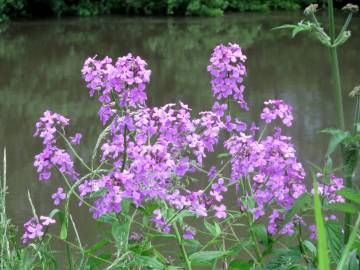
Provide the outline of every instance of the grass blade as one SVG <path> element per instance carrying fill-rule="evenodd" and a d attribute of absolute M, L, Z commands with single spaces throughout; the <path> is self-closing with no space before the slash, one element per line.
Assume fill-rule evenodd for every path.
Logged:
<path fill-rule="evenodd" d="M 330 270 L 327 239 L 326 231 L 323 217 L 322 213 L 321 204 L 318 191 L 318 183 L 316 178 L 313 172 L 312 173 L 313 182 L 314 190 L 314 206 L 316 226 L 317 237 L 318 245 L 317 250 L 318 248 L 318 269 L 321 270 Z"/>

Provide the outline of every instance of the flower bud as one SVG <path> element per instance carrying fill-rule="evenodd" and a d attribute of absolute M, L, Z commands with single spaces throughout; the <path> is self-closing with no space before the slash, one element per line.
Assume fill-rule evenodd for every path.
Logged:
<path fill-rule="evenodd" d="M 310 4 L 309 6 L 305 8 L 304 13 L 307 16 L 309 16 L 315 13 L 316 13 L 318 6 L 318 4 Z"/>
<path fill-rule="evenodd" d="M 354 5 L 354 4 L 349 3 L 343 7 L 342 10 L 347 12 L 354 13 L 358 12 L 359 11 L 359 7 L 358 5 Z"/>
<path fill-rule="evenodd" d="M 357 86 L 353 88 L 353 89 L 349 94 L 350 97 L 353 97 L 360 96 L 360 85 Z"/>

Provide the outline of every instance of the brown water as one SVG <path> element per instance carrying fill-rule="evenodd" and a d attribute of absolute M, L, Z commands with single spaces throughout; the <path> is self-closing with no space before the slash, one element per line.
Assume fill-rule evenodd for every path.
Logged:
<path fill-rule="evenodd" d="M 20 225 L 31 215 L 26 190 L 30 190 L 39 214 L 47 214 L 53 205 L 50 196 L 61 183 L 61 179 L 53 179 L 47 183 L 40 183 L 32 166 L 34 154 L 40 152 L 41 142 L 32 137 L 35 123 L 44 110 L 49 109 L 70 117 L 73 130 L 82 132 L 85 138 L 80 148 L 81 155 L 87 158 L 90 154 L 88 146 L 93 144 L 101 128 L 97 115 L 97 101 L 89 99 L 80 71 L 85 58 L 93 55 L 117 57 L 132 52 L 147 60 L 152 71 L 152 81 L 149 89 L 149 105 L 159 105 L 180 100 L 190 105 L 195 112 L 208 109 L 212 101 L 209 88 L 209 76 L 206 70 L 212 48 L 220 43 L 235 42 L 241 45 L 248 57 L 247 66 L 248 70 L 246 97 L 251 109 L 248 119 L 256 121 L 263 101 L 272 98 L 281 98 L 294 106 L 296 119 L 294 127 L 286 132 L 294 137 L 300 158 L 303 162 L 310 161 L 320 164 L 327 142 L 326 137 L 315 133 L 320 129 L 333 126 L 335 109 L 330 84 L 330 73 L 327 51 L 314 40 L 300 36 L 293 39 L 289 39 L 289 33 L 280 31 L 269 31 L 273 27 L 301 19 L 301 14 L 287 13 L 269 13 L 263 14 L 244 14 L 227 16 L 220 18 L 137 18 L 112 17 L 87 19 L 70 19 L 16 22 L 0 27 L 0 148 L 6 147 L 8 154 L 8 181 L 10 193 L 7 202 L 8 215 Z M 342 74 L 347 124 L 351 124 L 354 104 L 346 95 L 359 81 L 359 71 L 360 19 L 355 17 L 352 29 L 354 35 L 347 44 L 340 49 L 339 56 Z M 74 216 L 85 238 L 91 239 L 95 238 L 88 211 L 74 206 Z M 339 16 L 337 21 L 345 19 Z"/>

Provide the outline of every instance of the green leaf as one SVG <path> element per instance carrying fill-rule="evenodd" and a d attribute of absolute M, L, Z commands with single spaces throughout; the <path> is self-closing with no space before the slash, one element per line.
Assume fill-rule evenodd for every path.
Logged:
<path fill-rule="evenodd" d="M 110 243 L 108 240 L 103 239 L 93 245 L 89 248 L 85 250 L 86 255 L 87 254 L 91 254 L 94 255 L 96 251 L 97 252 L 100 249 L 104 247 Z"/>
<path fill-rule="evenodd" d="M 266 227 L 262 224 L 253 224 L 251 228 L 251 229 L 255 234 L 262 244 L 267 246 L 270 243 Z"/>
<path fill-rule="evenodd" d="M 215 226 L 217 225 L 219 228 L 219 225 L 218 224 L 215 225 L 210 224 L 205 218 L 204 223 L 204 225 L 206 229 L 211 233 L 209 234 L 212 234 L 214 238 L 219 236 L 221 234 L 221 230 L 220 230 Z"/>
<path fill-rule="evenodd" d="M 350 136 L 350 134 L 349 132 L 338 129 L 334 129 L 333 128 L 329 129 L 324 129 L 319 132 L 330 134 L 331 136 L 331 137 L 326 154 L 326 157 L 328 157 L 335 151 L 336 147 L 348 137 Z"/>
<path fill-rule="evenodd" d="M 65 215 L 63 212 L 58 209 L 55 209 L 51 211 L 49 215 L 51 217 L 57 217 L 58 220 L 60 225 L 60 234 L 59 236 L 61 240 L 66 240 L 67 238 L 68 228 L 68 224 L 66 220 Z"/>
<path fill-rule="evenodd" d="M 333 260 L 333 261 L 337 263 L 340 259 L 342 250 L 343 250 L 343 238 L 342 227 L 339 223 L 338 221 L 330 220 L 329 220 L 325 222 L 325 226 L 328 238 L 328 245 L 331 252 L 331 256 Z"/>
<path fill-rule="evenodd" d="M 318 265 L 319 269 L 324 270 L 330 270 L 330 267 L 328 253 L 328 248 L 326 231 L 325 227 L 322 213 L 321 204 L 318 191 L 318 185 L 317 180 L 313 172 L 312 173 L 311 171 L 312 175 L 314 190 L 314 207 L 315 215 L 316 227 L 318 246 L 317 248 L 318 252 Z"/>
<path fill-rule="evenodd" d="M 348 270 L 359 270 L 359 261 L 357 257 L 357 249 L 353 249 L 355 250 L 351 251 L 349 255 Z"/>
<path fill-rule="evenodd" d="M 358 166 L 359 157 L 359 153 L 358 148 L 353 146 L 354 145 L 346 145 L 344 153 L 344 165 L 345 177 L 352 177 L 356 170 Z"/>
<path fill-rule="evenodd" d="M 313 257 L 315 258 L 317 255 L 317 250 L 313 243 L 308 240 L 305 240 L 303 243 L 307 250 L 309 250 Z"/>
<path fill-rule="evenodd" d="M 230 262 L 229 267 L 230 270 L 250 270 L 252 268 L 253 264 L 253 262 L 249 261 L 243 261 L 239 259 L 235 259 Z"/>
<path fill-rule="evenodd" d="M 109 252 L 104 252 L 99 254 L 94 257 L 93 256 L 89 257 L 88 263 L 90 267 L 90 269 L 98 269 L 99 266 L 104 263 L 104 260 L 109 260 L 111 257 L 111 253 Z"/>
<path fill-rule="evenodd" d="M 358 204 L 360 204 L 360 193 L 354 190 L 355 189 L 348 188 L 344 188 L 337 191 L 335 192 L 338 194 L 342 196 L 348 200 Z"/>
<path fill-rule="evenodd" d="M 328 204 L 325 206 L 325 208 L 330 210 L 334 210 L 346 213 L 355 214 L 356 214 L 358 210 L 357 209 L 353 204 L 349 203 L 342 203 L 336 202 L 338 203 L 334 203 Z"/>
<path fill-rule="evenodd" d="M 161 270 L 165 268 L 164 264 L 163 264 L 156 259 L 156 258 L 145 256 L 136 256 L 134 260 L 135 260 L 136 264 L 143 266 L 146 266 L 151 268 L 152 269 L 157 269 Z"/>
<path fill-rule="evenodd" d="M 236 244 L 232 246 L 228 249 L 229 255 L 229 256 L 238 255 L 239 252 L 245 248 L 252 246 L 252 242 L 250 241 L 241 241 L 241 242 Z"/>
<path fill-rule="evenodd" d="M 188 254 L 192 254 L 196 252 L 202 248 L 202 247 L 201 243 L 197 240 L 193 239 L 182 240 L 183 245 L 185 246 L 188 253 Z"/>
<path fill-rule="evenodd" d="M 207 264 L 214 260 L 227 255 L 229 253 L 225 251 L 204 251 L 202 252 L 197 252 L 191 255 L 190 254 L 189 260 L 191 261 L 192 265 Z"/>
<path fill-rule="evenodd" d="M 339 270 L 347 270 L 349 265 L 349 260 L 351 253 L 351 251 L 353 247 L 355 242 L 357 241 L 359 228 L 360 226 L 360 214 L 359 214 L 356 221 L 351 233 L 348 241 L 342 253 L 340 261 L 338 264 L 336 269 Z"/>
<path fill-rule="evenodd" d="M 217 157 L 217 158 L 221 159 L 219 158 L 224 158 L 230 156 L 230 154 L 225 152 L 225 153 L 218 154 Z"/>
<path fill-rule="evenodd" d="M 124 224 L 114 223 L 112 227 L 112 235 L 115 240 L 116 246 L 119 247 L 123 246 L 123 244 L 127 241 L 126 237 L 127 233 L 127 225 L 125 222 Z"/>
<path fill-rule="evenodd" d="M 111 213 L 109 214 L 105 214 L 96 219 L 97 222 L 104 223 L 108 223 L 113 224 L 111 223 L 117 222 L 116 214 L 115 213 Z"/>

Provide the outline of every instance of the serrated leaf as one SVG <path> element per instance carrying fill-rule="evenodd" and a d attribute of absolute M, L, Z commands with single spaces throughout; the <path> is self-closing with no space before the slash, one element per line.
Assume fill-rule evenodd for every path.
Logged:
<path fill-rule="evenodd" d="M 349 255 L 348 268 L 348 270 L 359 270 L 359 261 L 357 257 L 357 249 L 355 249 L 351 251 Z"/>
<path fill-rule="evenodd" d="M 342 250 L 343 250 L 343 240 L 342 227 L 339 223 L 338 221 L 330 220 L 329 220 L 325 222 L 325 226 L 327 234 L 328 244 L 331 253 L 330 253 L 333 260 L 337 263 L 340 259 Z"/>

